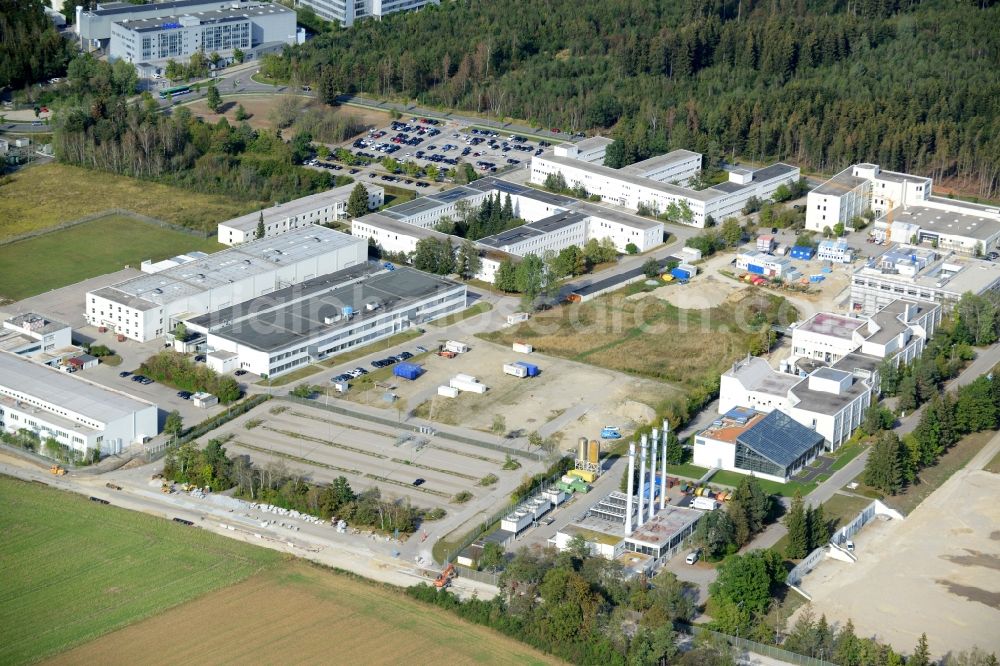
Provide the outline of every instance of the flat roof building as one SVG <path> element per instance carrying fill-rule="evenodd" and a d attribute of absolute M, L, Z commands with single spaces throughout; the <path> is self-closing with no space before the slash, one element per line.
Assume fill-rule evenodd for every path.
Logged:
<path fill-rule="evenodd" d="M 206 334 L 209 350 L 229 352 L 237 356 L 219 356 L 219 362 L 263 376 L 274 377 L 351 348 L 366 345 L 438 318 L 463 310 L 466 306 L 466 285 L 405 267 L 388 270 L 375 263 L 367 263 L 318 277 L 268 294 L 266 298 L 256 299 L 187 319 L 188 329 Z"/>
<path fill-rule="evenodd" d="M 624 538 L 624 551 L 640 553 L 650 556 L 656 560 L 669 558 L 678 552 L 685 540 L 693 534 L 697 524 L 704 514 L 700 511 L 668 504 L 657 512 L 653 517 Z"/>
<path fill-rule="evenodd" d="M 732 169 L 728 181 L 702 190 L 695 190 L 684 185 L 701 170 L 702 156 L 692 151 L 678 150 L 618 169 L 597 162 L 580 159 L 573 146 L 557 146 L 531 159 L 531 182 L 542 186 L 549 176 L 559 174 L 570 187 L 580 186 L 605 201 L 636 210 L 643 206 L 657 213 L 665 212 L 672 204 L 686 204 L 693 214 L 689 225 L 704 228 L 709 217 L 719 222 L 728 217 L 739 214 L 752 196 L 762 200 L 771 198 L 778 186 L 795 183 L 801 177 L 798 167 L 780 163 L 759 169 Z"/>
<path fill-rule="evenodd" d="M 12 434 L 24 429 L 34 433 L 42 441 L 50 437 L 81 454 L 97 448 L 103 453 L 119 453 L 131 445 L 155 436 L 158 432 L 158 414 L 156 405 L 6 352 L 0 352 L 0 429 Z"/>
<path fill-rule="evenodd" d="M 229 3 L 217 8 L 191 7 L 176 7 L 181 13 L 161 15 L 134 15 L 124 14 L 111 20 L 108 53 L 111 60 L 124 60 L 135 65 L 166 64 L 167 60 L 185 61 L 194 53 L 218 53 L 225 64 L 232 60 L 236 51 L 243 51 L 244 58 L 252 59 L 262 54 L 296 42 L 296 22 L 294 10 L 275 3 L 247 4 Z"/>
<path fill-rule="evenodd" d="M 353 25 L 355 21 L 367 18 L 379 19 L 390 14 L 398 12 L 419 9 L 428 5 L 439 5 L 441 0 L 299 0 L 299 6 L 309 7 L 321 18 L 327 21 L 338 23 L 346 28 Z"/>
<path fill-rule="evenodd" d="M 257 239 L 256 233 L 261 222 L 264 226 L 264 238 L 272 237 L 294 229 L 310 225 L 325 225 L 348 217 L 347 206 L 350 196 L 357 184 L 346 185 L 296 199 L 219 223 L 217 232 L 219 242 L 226 245 L 235 245 Z M 368 210 L 375 210 L 384 204 L 384 189 L 378 185 L 362 184 L 368 195 Z"/>
<path fill-rule="evenodd" d="M 165 335 L 181 320 L 228 307 L 322 275 L 367 262 L 367 244 L 361 239 L 320 226 L 309 225 L 272 238 L 248 242 L 154 274 L 142 275 L 86 294 L 85 317 L 90 325 L 109 328 L 116 333 L 141 342 Z"/>
<path fill-rule="evenodd" d="M 5 320 L 0 331 L 0 350 L 30 358 L 40 358 L 72 345 L 72 330 L 70 326 L 36 313 L 24 313 Z"/>
<path fill-rule="evenodd" d="M 891 245 L 881 255 L 874 257 L 854 271 L 851 281 L 850 308 L 856 313 L 871 314 L 901 298 L 937 303 L 946 308 L 956 303 L 965 292 L 977 294 L 1000 290 L 1000 264 L 951 252 L 904 245 Z"/>

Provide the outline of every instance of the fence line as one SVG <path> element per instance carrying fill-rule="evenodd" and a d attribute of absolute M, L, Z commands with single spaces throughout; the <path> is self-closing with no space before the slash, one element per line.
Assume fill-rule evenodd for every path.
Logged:
<path fill-rule="evenodd" d="M 865 525 L 873 519 L 876 514 L 876 501 L 874 501 L 866 507 L 849 523 L 838 530 L 830 540 L 841 546 Z"/>
<path fill-rule="evenodd" d="M 494 573 L 472 569 L 463 565 L 456 564 L 455 567 L 460 578 L 466 578 L 491 585 L 498 586 L 499 577 L 499 573 Z"/>
<path fill-rule="evenodd" d="M 202 238 L 209 238 L 213 236 L 213 232 L 203 232 L 131 211 L 119 208 L 111 208 L 83 216 L 57 225 L 20 234 L 0 240 L 0 246 L 3 246 L 38 237 L 116 215 L 132 218 L 138 221 Z"/>
<path fill-rule="evenodd" d="M 170 440 L 164 440 L 154 443 L 150 442 L 143 444 L 141 454 L 148 463 L 163 456 L 170 449 L 192 441 L 244 414 L 253 408 L 269 400 L 272 397 L 265 394 L 258 394 L 245 399 L 231 406 L 225 411 L 192 427 L 181 437 Z"/>
<path fill-rule="evenodd" d="M 732 636 L 694 625 L 682 625 L 682 629 L 694 636 L 706 635 L 726 642 L 735 647 L 775 659 L 802 666 L 837 666 L 833 662 L 788 651 L 779 647 L 760 643 L 747 639 Z"/>

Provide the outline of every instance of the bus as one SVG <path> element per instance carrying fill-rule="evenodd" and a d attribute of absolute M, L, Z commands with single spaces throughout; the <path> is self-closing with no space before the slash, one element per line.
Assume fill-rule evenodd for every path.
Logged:
<path fill-rule="evenodd" d="M 187 85 L 182 86 L 176 86 L 159 91 L 159 95 L 161 99 L 168 99 L 178 95 L 186 94 L 191 92 L 191 87 Z"/>

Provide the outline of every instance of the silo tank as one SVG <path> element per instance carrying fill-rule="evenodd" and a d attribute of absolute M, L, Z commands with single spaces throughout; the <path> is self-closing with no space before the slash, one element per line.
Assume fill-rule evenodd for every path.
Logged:
<path fill-rule="evenodd" d="M 596 440 L 591 440 L 589 446 L 589 451 L 588 462 L 592 464 L 597 464 L 599 460 L 600 450 L 600 443 Z"/>
<path fill-rule="evenodd" d="M 578 441 L 578 445 L 577 460 L 582 461 L 587 461 L 587 439 L 584 437 L 580 437 Z"/>

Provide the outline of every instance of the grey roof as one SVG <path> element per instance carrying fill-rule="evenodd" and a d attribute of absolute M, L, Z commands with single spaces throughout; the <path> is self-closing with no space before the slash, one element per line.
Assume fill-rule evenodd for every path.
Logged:
<path fill-rule="evenodd" d="M 159 2 L 143 5 L 135 5 L 123 2 L 103 3 L 100 9 L 91 10 L 88 13 L 100 16 L 112 15 L 122 13 L 130 13 L 145 12 L 161 14 L 165 12 L 171 12 L 184 13 L 192 8 L 208 4 L 219 4 L 215 2 L 207 2 L 203 0 L 174 0 L 165 2 Z"/>
<path fill-rule="evenodd" d="M 146 18 L 117 21 L 116 23 L 127 29 L 140 32 L 160 30 L 166 27 L 171 27 L 185 17 L 194 17 L 202 24 L 224 23 L 246 19 L 250 17 L 284 13 L 293 15 L 293 10 L 274 3 L 267 3 L 262 5 L 245 5 L 215 10 L 193 11 L 180 11 L 175 14 L 162 15 Z"/>
<path fill-rule="evenodd" d="M 737 378 L 747 390 L 756 391 L 777 395 L 786 395 L 791 388 L 801 382 L 801 377 L 775 371 L 770 366 L 765 360 L 758 357 L 752 357 L 740 361 L 724 374 Z"/>
<path fill-rule="evenodd" d="M 359 321 L 371 317 L 383 316 L 387 310 L 399 310 L 419 300 L 458 288 L 465 288 L 460 283 L 405 267 L 399 267 L 392 271 L 381 271 L 361 280 L 338 287 L 334 286 L 338 273 L 323 277 L 331 283 L 307 298 L 300 298 L 290 295 L 286 304 L 276 307 L 267 302 L 269 309 L 252 315 L 250 319 L 225 326 L 213 332 L 216 336 L 234 341 L 260 351 L 269 352 L 314 343 L 317 337 L 348 325 L 356 326 Z M 352 306 L 355 316 L 350 322 L 343 320 L 329 324 L 325 323 L 325 317 L 340 314 L 344 306 Z M 366 312 L 365 304 L 376 299 L 381 305 L 375 312 Z M 253 307 L 253 302 L 243 306 Z"/>
<path fill-rule="evenodd" d="M 625 173 L 637 175 L 641 175 L 646 174 L 662 166 L 686 160 L 696 156 L 701 157 L 699 153 L 683 149 L 677 149 L 664 154 L 659 155 L 622 167 L 619 171 Z M 608 144 L 612 141 L 608 140 Z"/>
<path fill-rule="evenodd" d="M 895 208 L 891 213 L 893 224 L 898 222 L 919 225 L 922 231 L 944 235 L 966 237 L 981 241 L 989 241 L 1000 233 L 1000 220 L 984 211 L 968 209 L 964 212 L 950 211 L 918 205 Z M 879 222 L 887 220 L 888 215 L 880 218 Z"/>
<path fill-rule="evenodd" d="M 574 158 L 562 157 L 548 152 L 537 158 L 557 164 L 589 172 L 610 180 L 615 180 L 658 191 L 674 196 L 680 196 L 703 201 L 710 201 L 720 196 L 720 192 L 709 189 L 698 191 L 688 188 L 661 182 L 627 173 L 620 170 L 593 163 L 589 163 Z"/>
<path fill-rule="evenodd" d="M 833 414 L 870 390 L 863 381 L 854 380 L 848 389 L 840 393 L 833 393 L 825 391 L 820 391 L 809 388 L 809 377 L 801 379 L 797 384 L 790 389 L 790 393 L 798 400 L 794 406 L 799 409 L 825 414 Z"/>
<path fill-rule="evenodd" d="M 477 195 L 478 192 L 467 187 L 462 186 L 429 195 L 425 198 L 445 203 L 453 203 L 461 199 L 472 196 Z"/>
<path fill-rule="evenodd" d="M 579 201 L 572 204 L 572 209 L 596 218 L 611 221 L 638 229 L 663 228 L 662 222 L 641 217 L 637 215 L 613 209 L 609 207 L 588 202 Z"/>
<path fill-rule="evenodd" d="M 241 230 L 248 231 L 255 229 L 262 213 L 265 225 L 326 207 L 342 201 L 346 202 L 357 183 L 346 185 L 296 199 L 222 222 L 218 225 Z M 380 186 L 362 183 L 370 194 L 374 191 L 385 191 Z"/>
<path fill-rule="evenodd" d="M 829 179 L 812 191 L 816 194 L 823 195 L 838 196 L 842 195 L 867 182 L 867 180 L 853 175 L 853 166 L 850 166 Z"/>
<path fill-rule="evenodd" d="M 796 327 L 796 330 L 829 336 L 851 341 L 855 332 L 866 324 L 863 320 L 844 315 L 826 312 L 817 312 L 804 322 Z"/>
<path fill-rule="evenodd" d="M 22 329 L 25 324 L 38 322 L 43 325 L 39 328 L 31 332 L 42 335 L 62 330 L 69 327 L 69 325 L 55 320 L 50 319 L 40 314 L 30 312 L 17 315 L 7 320 L 7 323 Z"/>
<path fill-rule="evenodd" d="M 154 274 L 144 274 L 99 290 L 95 294 L 137 309 L 146 310 L 229 283 L 269 272 L 281 265 L 286 265 L 359 244 L 364 240 L 321 226 L 309 225 L 276 236 L 252 241 L 214 253 L 203 259 L 170 268 Z"/>
<path fill-rule="evenodd" d="M 839 382 L 851 374 L 848 372 L 827 367 L 823 368 L 820 368 L 813 372 L 813 376 L 828 380 Z"/>
<path fill-rule="evenodd" d="M 153 406 L 152 404 L 35 362 L 3 351 L 0 355 L 0 386 L 55 405 L 102 423 L 110 422 Z"/>
<path fill-rule="evenodd" d="M 543 232 L 539 231 L 526 225 L 508 230 L 492 236 L 480 239 L 478 242 L 483 245 L 496 248 L 499 248 L 521 242 L 527 239 L 543 235 Z"/>
<path fill-rule="evenodd" d="M 926 182 L 930 180 L 929 178 L 920 176 L 884 170 L 880 169 L 876 177 L 878 179 L 893 182 L 901 183 L 905 181 L 916 182 Z"/>
<path fill-rule="evenodd" d="M 831 366 L 836 369 L 856 374 L 860 371 L 866 373 L 871 373 L 878 369 L 885 360 L 880 357 L 856 351 L 848 354 L 843 357 Z"/>
<path fill-rule="evenodd" d="M 804 454 L 824 441 L 824 437 L 819 433 L 797 422 L 779 410 L 774 410 L 765 416 L 760 422 L 737 437 L 737 441 L 750 448 L 780 466 L 787 467 L 792 464 Z"/>
<path fill-rule="evenodd" d="M 728 193 L 734 193 L 749 186 L 749 184 L 741 184 L 729 181 L 726 181 L 712 186 L 712 190 Z"/>
<path fill-rule="evenodd" d="M 543 233 L 549 233 L 584 221 L 588 216 L 579 212 L 569 211 L 563 211 L 537 221 L 529 223 L 526 226 Z"/>
<path fill-rule="evenodd" d="M 575 203 L 576 199 L 562 195 L 556 194 L 523 184 L 515 183 L 491 176 L 476 180 L 469 184 L 467 188 L 483 192 L 497 191 L 503 193 L 528 197 L 556 206 L 568 206 Z"/>

